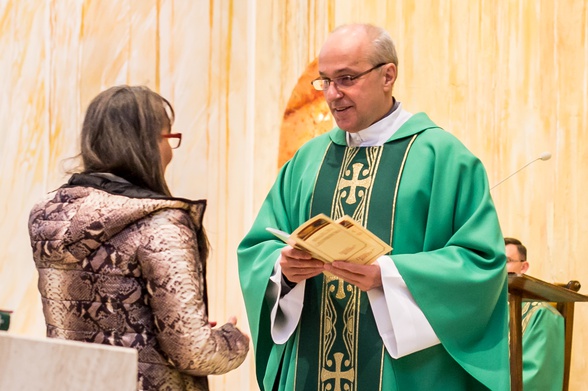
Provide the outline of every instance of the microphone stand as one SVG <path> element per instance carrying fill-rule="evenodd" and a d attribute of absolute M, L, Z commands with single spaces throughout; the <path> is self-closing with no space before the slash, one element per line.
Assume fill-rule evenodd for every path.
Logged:
<path fill-rule="evenodd" d="M 504 182 L 525 168 L 533 163 L 538 160 L 543 160 L 545 161 L 550 159 L 551 157 L 551 153 L 547 152 L 543 152 L 540 156 L 533 160 L 529 162 L 508 176 L 500 181 L 489 189 L 492 190 L 502 183 Z"/>

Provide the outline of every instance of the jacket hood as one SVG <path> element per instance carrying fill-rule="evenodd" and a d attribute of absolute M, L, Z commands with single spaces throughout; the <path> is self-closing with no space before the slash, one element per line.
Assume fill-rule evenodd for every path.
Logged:
<path fill-rule="evenodd" d="M 31 211 L 29 219 L 29 234 L 34 252 L 40 254 L 39 262 L 68 263 L 77 262 L 84 259 L 107 241 L 133 223 L 158 211 L 169 208 L 187 210 L 197 230 L 201 229 L 206 200 L 192 201 L 179 198 L 170 198 L 136 186 L 122 179 L 109 174 L 74 174 L 67 184 L 47 195 L 45 199 L 36 204 Z"/>

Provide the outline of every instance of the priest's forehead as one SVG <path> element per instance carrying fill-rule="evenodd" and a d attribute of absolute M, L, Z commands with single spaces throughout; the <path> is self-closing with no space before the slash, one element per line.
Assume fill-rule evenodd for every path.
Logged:
<path fill-rule="evenodd" d="M 361 29 L 352 29 L 347 35 L 345 30 L 338 30 L 328 37 L 319 54 L 318 61 L 318 65 L 319 73 L 331 73 L 354 72 L 360 69 L 367 64 L 370 65 L 369 56 L 374 48 L 369 44 L 370 40 L 367 34 Z"/>

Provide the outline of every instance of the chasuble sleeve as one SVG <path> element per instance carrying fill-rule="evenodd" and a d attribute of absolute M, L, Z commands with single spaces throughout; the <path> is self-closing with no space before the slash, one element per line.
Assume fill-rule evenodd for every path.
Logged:
<path fill-rule="evenodd" d="M 257 378 L 262 379 L 276 373 L 280 363 L 280 356 L 285 344 L 276 344 L 272 337 L 272 325 L 271 312 L 276 304 L 274 288 L 275 284 L 269 280 L 284 243 L 266 230 L 268 226 L 287 232 L 291 232 L 310 217 L 309 201 L 312 193 L 313 181 L 305 179 L 314 177 L 320 163 L 320 159 L 303 159 L 299 162 L 296 154 L 293 159 L 286 163 L 279 172 L 275 182 L 263 203 L 251 228 L 238 247 L 239 277 L 245 303 L 255 354 Z M 319 136 L 313 140 L 311 147 L 316 150 L 315 154 L 321 155 L 329 138 Z"/>
<path fill-rule="evenodd" d="M 418 136 L 408 156 L 401 181 L 397 204 L 392 259 L 415 301 L 426 317 L 445 349 L 465 369 L 491 389 L 505 389 L 509 386 L 507 288 L 503 238 L 489 188 L 484 165 L 452 135 L 440 129 L 429 129 Z"/>

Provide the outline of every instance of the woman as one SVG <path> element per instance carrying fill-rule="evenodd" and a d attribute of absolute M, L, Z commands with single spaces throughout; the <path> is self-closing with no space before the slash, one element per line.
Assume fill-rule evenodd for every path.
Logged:
<path fill-rule="evenodd" d="M 35 263 L 39 274 L 39 287 L 49 337 L 136 348 L 138 352 L 138 390 L 208 390 L 207 375 L 225 373 L 239 366 L 248 352 L 249 338 L 237 329 L 234 316 L 220 328 L 212 328 L 208 321 L 205 273 L 208 244 L 202 222 L 206 202 L 172 198 L 164 178 L 164 172 L 172 157 L 172 147 L 178 147 L 182 134 L 170 133 L 174 115 L 169 101 L 145 87 L 117 86 L 100 93 L 89 105 L 82 128 L 81 143 L 82 172 L 73 175 L 67 183 L 33 207 L 29 221 L 29 230 Z"/>

